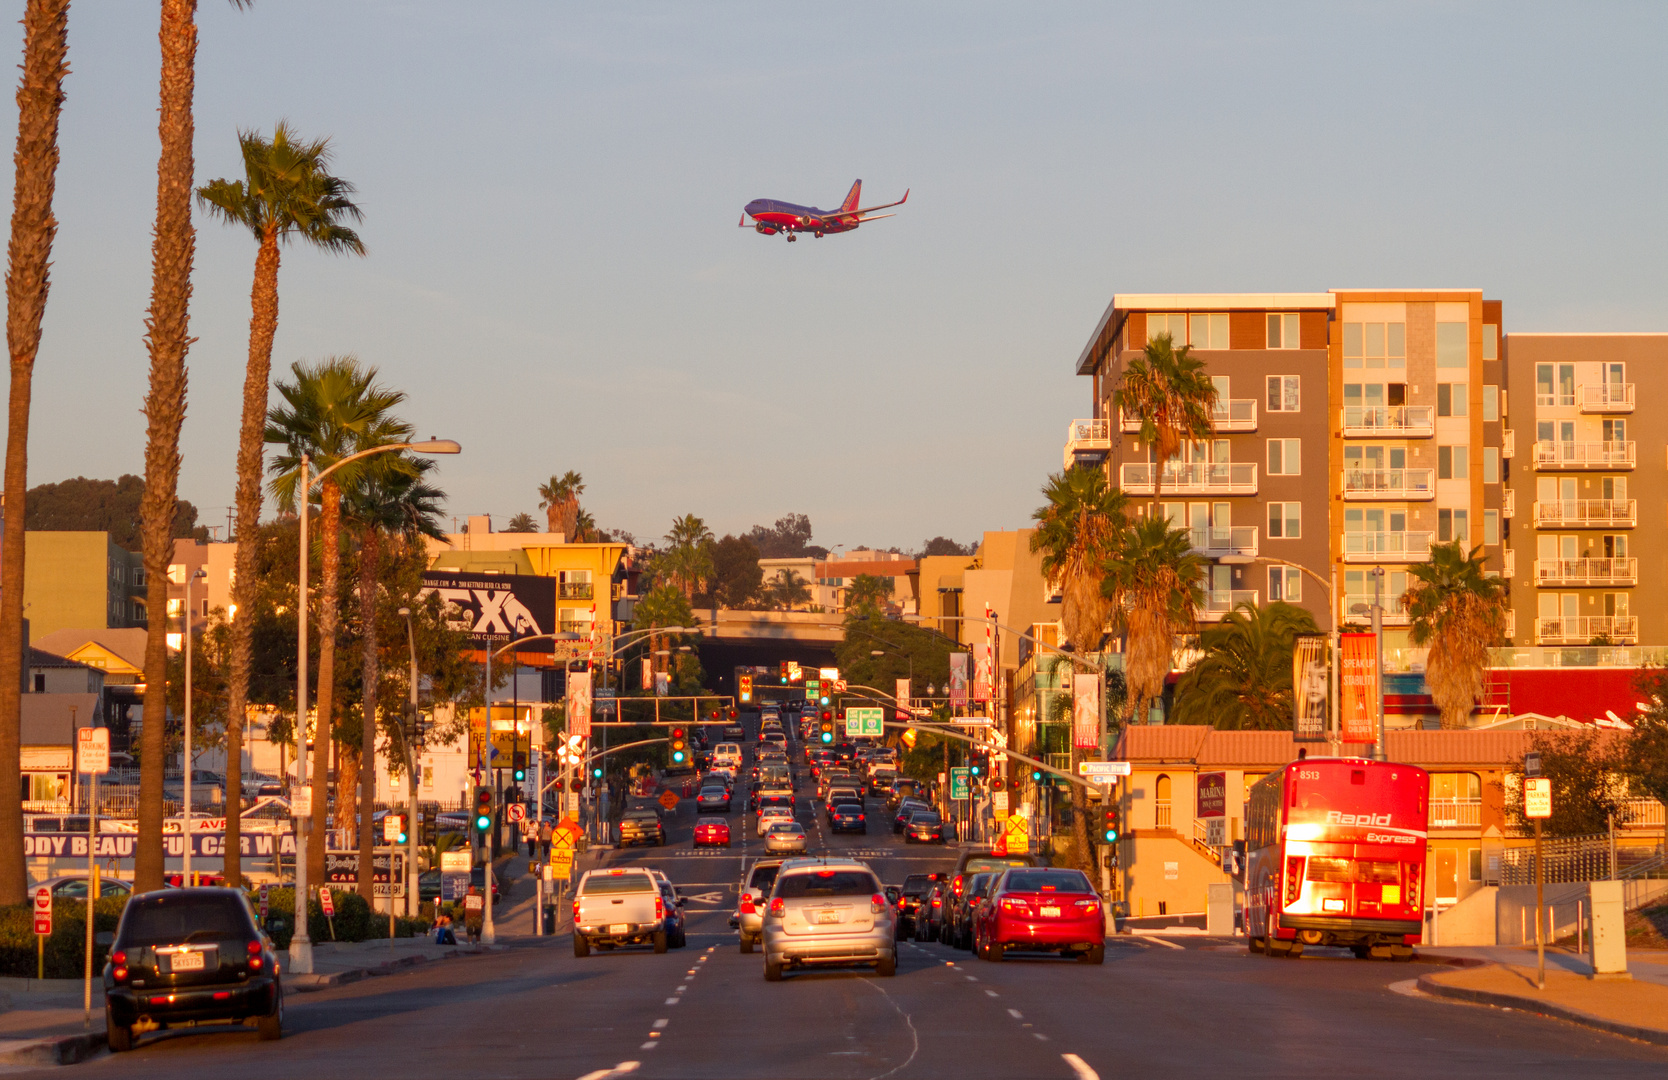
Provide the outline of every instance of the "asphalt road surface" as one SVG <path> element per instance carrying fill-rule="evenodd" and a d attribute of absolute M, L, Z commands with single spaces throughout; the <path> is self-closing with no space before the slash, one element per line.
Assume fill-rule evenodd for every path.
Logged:
<path fill-rule="evenodd" d="M 944 946 L 904 944 L 894 979 L 864 971 L 801 973 L 775 985 L 763 981 L 761 954 L 742 955 L 727 922 L 744 861 L 764 854 L 737 799 L 732 851 L 712 853 L 691 850 L 692 802 L 671 819 L 669 846 L 612 853 L 611 862 L 659 865 L 688 897 L 688 947 L 657 956 L 645 948 L 573 957 L 568 935 L 518 942 L 501 953 L 422 966 L 409 972 L 288 999 L 286 1037 L 279 1045 L 259 1043 L 253 1031 L 189 1030 L 150 1036 L 135 1051 L 37 1075 L 138 1078 L 220 1077 L 351 1078 L 600 1077 L 611 1075 L 678 1078 L 853 1078 L 859 1080 L 1134 1077 L 1658 1077 L 1668 1076 L 1668 1050 L 1525 1014 L 1416 997 L 1391 988 L 1427 968 L 1316 954 L 1292 961 L 1249 956 L 1242 947 L 1193 939 L 1180 948 L 1142 939 L 1115 939 L 1101 968 L 1052 959 L 985 962 Z M 956 851 L 902 846 L 884 823 L 872 820 L 870 835 L 832 837 L 810 828 L 811 850 L 861 853 L 888 883 L 909 873 L 952 866 Z"/>

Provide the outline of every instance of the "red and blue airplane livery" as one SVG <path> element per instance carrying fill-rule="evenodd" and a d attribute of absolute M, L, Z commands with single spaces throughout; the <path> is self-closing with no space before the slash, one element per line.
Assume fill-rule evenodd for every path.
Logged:
<path fill-rule="evenodd" d="M 898 202 L 859 209 L 862 180 L 856 180 L 839 209 L 826 210 L 768 199 L 757 199 L 745 205 L 743 217 L 737 227 L 747 227 L 747 217 L 753 218 L 752 228 L 764 235 L 784 233 L 789 242 L 797 240 L 797 233 L 810 232 L 819 238 L 828 233 L 840 233 L 856 229 L 862 223 L 896 215 L 888 214 L 873 215 L 874 211 L 902 205 L 908 198 L 908 189 Z"/>

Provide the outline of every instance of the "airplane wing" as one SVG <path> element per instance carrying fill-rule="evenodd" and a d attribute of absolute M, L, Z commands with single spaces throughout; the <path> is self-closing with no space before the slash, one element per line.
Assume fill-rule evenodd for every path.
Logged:
<path fill-rule="evenodd" d="M 843 213 L 831 214 L 827 216 L 843 218 L 858 217 L 876 210 L 902 205 L 906 202 L 909 194 L 909 189 L 906 189 L 904 196 L 896 202 L 859 209 Z M 889 217 L 894 215 L 883 215 Z"/>
<path fill-rule="evenodd" d="M 893 214 L 881 214 L 864 217 L 846 221 L 847 224 L 859 224 L 891 217 L 897 215 Z"/>

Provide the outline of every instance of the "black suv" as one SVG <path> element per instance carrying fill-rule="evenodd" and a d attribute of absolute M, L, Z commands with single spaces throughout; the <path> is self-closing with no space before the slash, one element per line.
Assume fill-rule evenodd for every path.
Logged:
<path fill-rule="evenodd" d="M 131 898 L 125 908 L 103 974 L 109 1047 L 113 1053 L 132 1049 L 138 1025 L 146 1029 L 206 1021 L 255 1022 L 262 1040 L 277 1040 L 282 1036 L 283 998 L 274 945 L 259 929 L 255 915 L 242 891 L 225 888 L 185 888 L 142 893 Z"/>

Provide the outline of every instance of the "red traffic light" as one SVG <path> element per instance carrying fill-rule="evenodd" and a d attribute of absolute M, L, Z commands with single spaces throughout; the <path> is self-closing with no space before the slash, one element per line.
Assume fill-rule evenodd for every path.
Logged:
<path fill-rule="evenodd" d="M 728 711 L 728 718 L 733 720 L 737 718 L 739 714 L 737 709 L 731 707 Z"/>
<path fill-rule="evenodd" d="M 585 785 L 583 777 L 574 776 L 570 781 L 570 789 L 574 792 L 581 792 Z"/>

